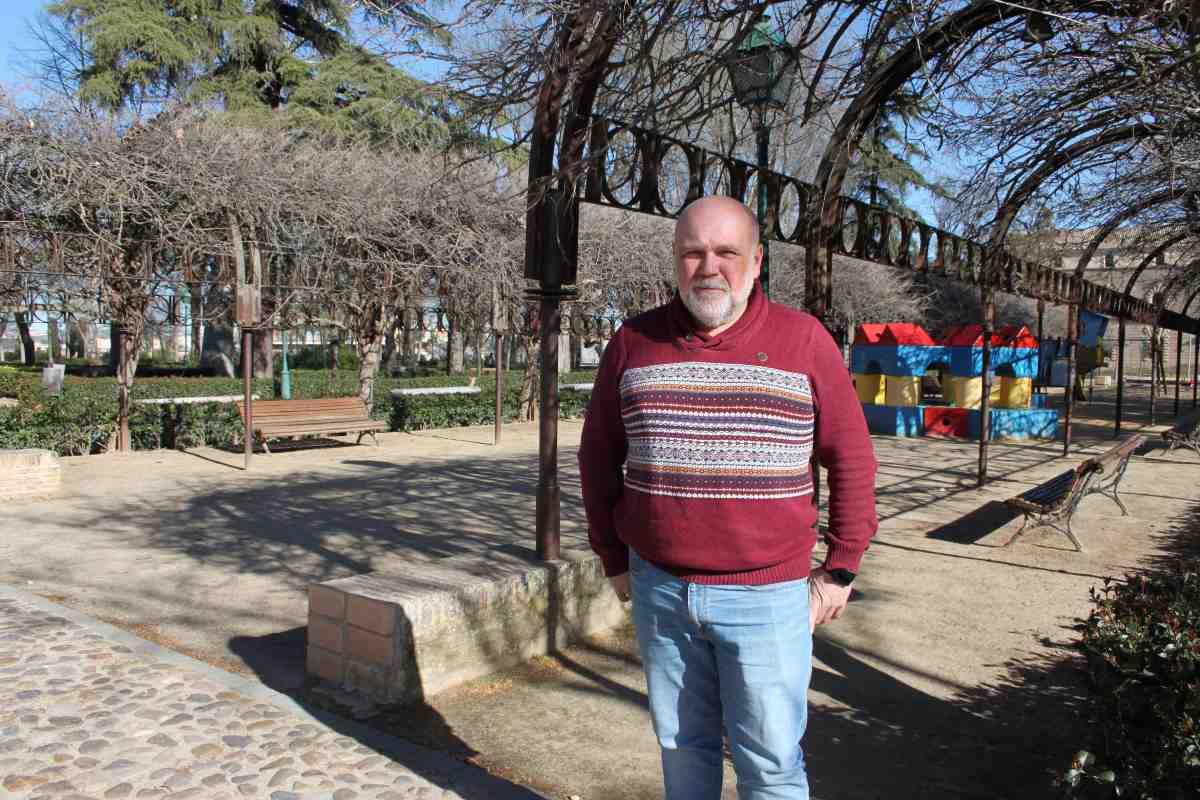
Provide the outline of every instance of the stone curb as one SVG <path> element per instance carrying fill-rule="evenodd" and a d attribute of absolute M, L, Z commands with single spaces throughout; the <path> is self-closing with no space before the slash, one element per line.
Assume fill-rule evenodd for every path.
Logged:
<path fill-rule="evenodd" d="M 9 585 L 0 584 L 0 597 L 24 602 L 46 613 L 60 617 L 131 650 L 133 655 L 151 658 L 185 670 L 196 672 L 226 688 L 326 726 L 342 735 L 349 737 L 410 769 L 426 769 L 446 775 L 450 785 L 446 787 L 456 792 L 476 790 L 489 800 L 548 800 L 543 795 L 496 777 L 478 767 L 460 762 L 445 755 L 374 730 L 367 726 L 297 701 L 258 682 L 228 672 L 151 642 L 71 608 L 57 604 Z"/>

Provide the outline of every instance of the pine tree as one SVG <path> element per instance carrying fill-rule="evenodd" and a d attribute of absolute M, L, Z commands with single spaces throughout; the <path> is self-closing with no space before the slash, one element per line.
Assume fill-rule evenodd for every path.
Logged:
<path fill-rule="evenodd" d="M 894 93 L 882 108 L 859 146 L 846 180 L 852 196 L 910 217 L 920 218 L 920 214 L 906 205 L 906 197 L 913 188 L 923 188 L 936 195 L 945 195 L 944 187 L 922 174 L 914 165 L 916 159 L 929 159 L 926 150 L 909 136 L 910 129 L 918 125 L 928 106 L 928 100 L 915 92 L 903 90 Z M 898 27 L 900 14 L 889 14 L 884 17 L 873 37 L 876 41 L 873 58 L 868 59 L 867 66 L 871 72 L 886 60 L 889 50 L 886 40 L 890 31 Z"/>
<path fill-rule="evenodd" d="M 208 105 L 234 118 L 235 123 L 335 130 L 350 135 L 418 137 L 441 133 L 452 116 L 442 99 L 431 94 L 422 83 L 354 42 L 352 27 L 354 0 L 58 0 L 47 5 L 47 11 L 78 35 L 86 51 L 86 65 L 79 73 L 78 95 L 85 102 L 113 111 L 126 109 L 149 114 L 175 101 L 201 107 Z M 414 5 L 406 14 L 418 24 L 424 19 Z"/>

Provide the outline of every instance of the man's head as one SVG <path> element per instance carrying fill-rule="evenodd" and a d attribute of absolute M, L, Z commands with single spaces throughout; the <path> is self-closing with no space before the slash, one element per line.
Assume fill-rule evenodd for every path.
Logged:
<path fill-rule="evenodd" d="M 701 330 L 708 333 L 717 333 L 731 326 L 742 314 L 761 268 L 762 254 L 758 223 L 747 207 L 733 198 L 714 196 L 700 199 L 686 207 L 677 220 L 673 245 L 677 280 L 681 298 Z"/>

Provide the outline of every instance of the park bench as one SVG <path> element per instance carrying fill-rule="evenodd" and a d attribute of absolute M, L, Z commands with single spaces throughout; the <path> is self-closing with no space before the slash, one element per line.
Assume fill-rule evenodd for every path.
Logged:
<path fill-rule="evenodd" d="M 262 442 L 264 450 L 268 453 L 267 439 L 313 435 L 326 435 L 342 433 L 358 433 L 357 444 L 364 435 L 370 435 L 378 447 L 376 432 L 386 430 L 388 426 L 386 422 L 371 419 L 366 406 L 358 396 L 307 400 L 271 400 L 252 403 L 252 434 Z M 240 415 L 245 421 L 245 403 L 240 401 L 237 406 Z"/>
<path fill-rule="evenodd" d="M 1005 548 L 1014 543 L 1033 522 L 1033 527 L 1048 526 L 1066 535 L 1078 552 L 1083 548 L 1071 529 L 1071 518 L 1082 499 L 1090 494 L 1098 493 L 1111 498 L 1126 516 L 1128 512 L 1117 491 L 1132 455 L 1147 440 L 1142 434 L 1127 438 L 1099 456 L 1088 458 L 1076 467 L 1066 471 L 1005 502 L 1007 506 L 1024 514 L 1025 519 L 1020 529 L 1004 544 Z"/>
<path fill-rule="evenodd" d="M 1180 446 L 1189 447 L 1200 456 L 1200 411 L 1197 411 L 1179 421 L 1175 426 L 1162 432 L 1162 437 L 1168 444 L 1168 453 Z"/>

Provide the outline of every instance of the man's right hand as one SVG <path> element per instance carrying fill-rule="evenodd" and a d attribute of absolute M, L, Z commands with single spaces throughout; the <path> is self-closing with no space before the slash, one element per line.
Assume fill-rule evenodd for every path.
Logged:
<path fill-rule="evenodd" d="M 610 585 L 620 601 L 624 603 L 630 601 L 631 591 L 629 573 L 627 572 L 609 578 Z"/>

